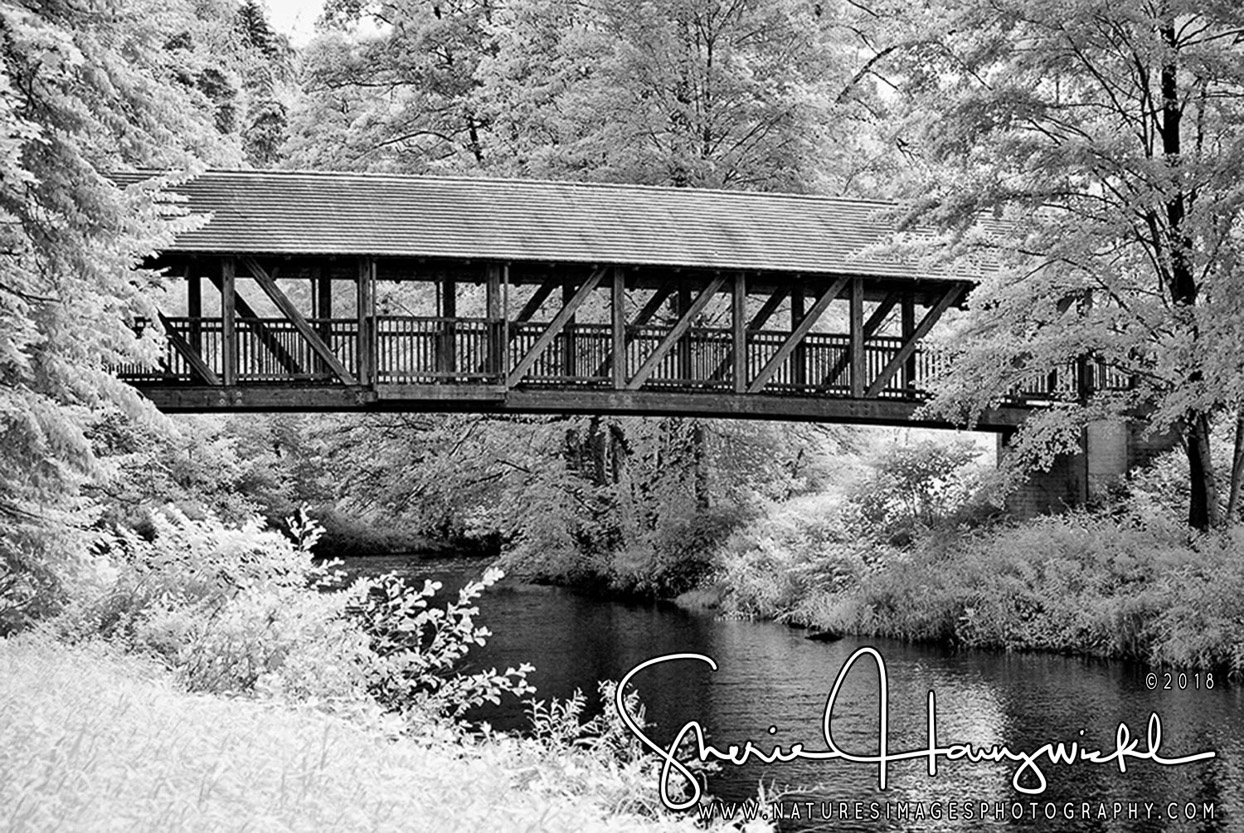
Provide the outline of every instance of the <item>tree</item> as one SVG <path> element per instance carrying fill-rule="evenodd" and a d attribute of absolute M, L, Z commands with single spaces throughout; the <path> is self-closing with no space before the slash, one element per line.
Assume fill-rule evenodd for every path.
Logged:
<path fill-rule="evenodd" d="M 236 160 L 236 151 L 210 126 L 204 95 L 178 84 L 165 47 L 189 10 L 164 3 L 94 3 L 88 8 L 61 2 L 0 5 L 0 241 L 0 511 L 0 633 L 21 623 L 50 599 L 63 576 L 85 562 L 82 534 L 93 509 L 79 498 L 78 486 L 102 473 L 86 433 L 100 412 L 112 407 L 141 419 L 146 413 L 135 392 L 115 380 L 109 368 L 155 357 L 156 333 L 138 337 L 133 326 L 140 317 L 153 318 L 162 283 L 158 274 L 136 268 L 142 256 L 167 241 L 179 221 L 165 218 L 152 187 L 122 191 L 104 173 L 121 166 L 188 167 L 201 158 Z"/>
<path fill-rule="evenodd" d="M 292 118 L 291 163 L 300 167 L 359 170 L 395 170 L 409 172 L 480 167 L 486 163 L 490 154 L 490 126 L 477 109 L 474 98 L 477 65 L 489 47 L 488 22 L 497 4 L 494 0 L 425 0 L 415 3 L 374 0 L 328 0 L 322 20 L 326 29 L 305 51 L 304 94 Z M 371 31 L 357 31 L 362 24 L 370 24 Z"/>
<path fill-rule="evenodd" d="M 1000 0 L 987 4 L 956 0 L 868 6 L 861 25 L 872 31 L 873 60 L 900 91 L 895 132 L 919 167 L 908 219 L 935 222 L 950 230 L 950 255 L 987 256 L 995 265 L 972 295 L 970 312 L 957 335 L 959 354 L 932 410 L 967 420 L 1017 387 L 1086 358 L 1118 383 L 1034 414 L 1017 442 L 1020 455 L 1033 462 L 1074 448 L 1082 427 L 1092 420 L 1145 416 L 1157 427 L 1176 426 L 1182 438 L 1191 476 L 1190 525 L 1203 529 L 1220 521 L 1219 481 L 1210 458 L 1210 428 L 1216 416 L 1244 402 L 1244 288 L 1241 284 L 1240 166 L 1244 158 L 1244 9 L 1229 2 L 1062 0 Z M 1003 218 L 986 236 L 977 222 L 983 212 Z M 1238 501 L 1242 454 L 1233 472 L 1232 510 Z"/>
<path fill-rule="evenodd" d="M 494 51 L 481 62 L 481 99 L 511 172 L 531 176 L 601 180 L 663 185 L 805 191 L 820 187 L 825 169 L 821 156 L 830 143 L 828 126 L 844 109 L 836 108 L 834 94 L 842 86 L 844 65 L 821 23 L 821 5 L 801 0 L 649 0 L 640 3 L 618 0 L 587 5 L 569 0 L 518 0 L 498 11 Z"/>

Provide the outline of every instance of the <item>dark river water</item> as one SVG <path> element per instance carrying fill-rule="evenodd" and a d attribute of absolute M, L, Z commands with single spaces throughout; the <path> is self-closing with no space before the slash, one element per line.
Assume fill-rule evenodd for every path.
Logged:
<path fill-rule="evenodd" d="M 1160 755 L 1169 760 L 1212 750 L 1215 758 L 1170 766 L 1132 756 L 1100 763 L 1057 764 L 1037 759 L 1048 785 L 1041 794 L 1024 794 L 1012 783 L 1020 763 L 939 759 L 933 776 L 927 758 L 889 763 L 885 790 L 880 790 L 878 764 L 841 760 L 795 760 L 784 763 L 727 764 L 707 781 L 709 794 L 731 802 L 757 798 L 760 788 L 789 790 L 780 801 L 781 829 L 958 831 L 1005 827 L 1065 831 L 1244 830 L 1244 690 L 1221 679 L 1172 677 L 1142 666 L 1053 656 L 963 652 L 876 639 L 813 643 L 804 632 L 769 623 L 727 620 L 662 604 L 628 604 L 503 580 L 480 600 L 481 621 L 495 633 L 486 647 L 472 652 L 474 668 L 533 663 L 537 698 L 568 698 L 577 688 L 594 696 L 598 679 L 619 679 L 645 660 L 674 653 L 698 653 L 716 660 L 717 670 L 694 660 L 665 662 L 642 671 L 632 680 L 647 710 L 651 737 L 664 747 L 688 721 L 698 721 L 719 750 L 751 741 L 763 753 L 801 743 L 807 751 L 825 750 L 821 720 L 844 663 L 863 647 L 873 648 L 885 661 L 889 754 L 928 748 L 928 692 L 935 692 L 936 745 L 1035 753 L 1047 744 L 1063 743 L 1112 755 L 1119 745 L 1120 723 L 1126 726 L 1138 755 L 1149 748 L 1150 714 L 1160 716 Z M 833 740 L 846 753 L 876 756 L 880 741 L 880 681 L 876 661 L 862 655 L 844 678 L 832 710 Z M 350 560 L 349 570 L 376 573 L 395 570 L 414 579 L 444 580 L 448 593 L 482 572 L 486 561 L 391 556 Z M 515 701 L 483 716 L 500 729 L 523 727 L 524 707 Z M 1035 790 L 1038 780 L 1025 772 L 1019 786 Z"/>

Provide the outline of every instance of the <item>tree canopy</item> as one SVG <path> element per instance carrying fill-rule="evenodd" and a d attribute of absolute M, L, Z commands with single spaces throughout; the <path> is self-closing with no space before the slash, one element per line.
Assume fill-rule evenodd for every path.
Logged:
<path fill-rule="evenodd" d="M 1001 265 L 972 295 L 972 310 L 958 334 L 954 372 L 933 406 L 942 413 L 968 417 L 1022 383 L 1085 359 L 1099 369 L 1093 394 L 1034 415 L 1019 447 L 1032 459 L 1072 450 L 1086 422 L 1135 415 L 1180 430 L 1194 481 L 1189 521 L 1200 528 L 1219 521 L 1219 486 L 1208 448 L 1213 420 L 1241 406 L 1242 362 L 1240 191 L 1237 173 L 1244 155 L 1244 12 L 1235 3 L 1008 1 L 987 4 L 942 0 L 917 8 L 891 3 L 867 8 L 864 21 L 887 79 L 898 92 L 889 128 L 914 159 L 909 216 L 956 229 L 946 253 L 988 255 Z M 982 213 L 999 215 L 1002 232 L 987 240 L 966 231 Z M 1117 390 L 1102 389 L 1102 375 L 1108 372 Z M 1237 466 L 1231 503 L 1235 505 L 1240 473 Z"/>

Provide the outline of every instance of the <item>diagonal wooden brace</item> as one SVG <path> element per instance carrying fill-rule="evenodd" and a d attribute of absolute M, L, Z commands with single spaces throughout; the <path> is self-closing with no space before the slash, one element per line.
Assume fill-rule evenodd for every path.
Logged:
<path fill-rule="evenodd" d="M 667 281 L 659 288 L 629 324 L 623 322 L 621 342 L 625 348 L 627 330 L 631 328 L 637 328 L 647 324 L 673 292 L 676 284 Z M 612 371 L 614 350 L 610 350 L 596 370 L 595 376 L 600 377 L 609 375 Z"/>
<path fill-rule="evenodd" d="M 900 299 L 899 293 L 889 293 L 878 306 L 863 326 L 863 333 L 862 340 L 866 341 L 874 335 L 884 322 Z M 845 352 L 835 362 L 821 382 L 822 387 L 832 386 L 834 382 L 846 369 L 852 360 L 849 352 Z"/>
<path fill-rule="evenodd" d="M 961 283 L 948 288 L 944 294 L 923 318 L 895 356 L 889 361 L 866 391 L 865 397 L 876 397 L 915 352 L 921 339 L 924 338 L 948 308 L 959 300 L 966 289 Z"/>
<path fill-rule="evenodd" d="M 250 324 L 255 335 L 259 341 L 273 356 L 285 371 L 293 375 L 299 375 L 304 372 L 295 359 L 278 339 L 262 322 L 261 318 L 255 310 L 235 291 L 234 298 L 236 312 L 239 317 L 250 319 Z M 217 290 L 223 292 L 223 283 L 220 277 L 216 275 L 210 275 L 210 280 Z"/>
<path fill-rule="evenodd" d="M 789 286 L 779 287 L 767 300 L 747 325 L 746 333 L 751 334 L 760 331 L 790 291 Z M 734 346 L 709 377 L 710 381 L 722 381 L 731 369 L 734 362 Z"/>
<path fill-rule="evenodd" d="M 259 286 L 293 325 L 311 349 L 336 376 L 347 386 L 353 386 L 357 384 L 356 376 L 349 372 L 319 335 L 309 324 L 296 307 L 280 289 L 272 278 L 253 257 L 245 256 L 240 259 Z"/>
<path fill-rule="evenodd" d="M 548 279 L 541 284 L 520 311 L 513 323 L 524 323 L 531 319 L 557 287 L 561 286 L 561 281 L 554 279 Z"/>
<path fill-rule="evenodd" d="M 541 355 L 555 339 L 579 308 L 597 287 L 608 269 L 597 267 L 564 305 L 530 349 L 517 363 L 506 379 L 506 387 L 513 387 L 524 377 Z"/>
<path fill-rule="evenodd" d="M 748 386 L 747 393 L 757 393 L 762 389 L 780 366 L 789 357 L 832 302 L 836 299 L 848 282 L 849 278 L 841 276 L 822 294 L 800 322 Z"/>
<path fill-rule="evenodd" d="M 223 383 L 218 376 L 206 363 L 201 356 L 182 335 L 176 332 L 167 317 L 160 313 L 159 318 L 169 345 L 185 360 L 193 372 L 208 385 L 219 386 Z"/>
<path fill-rule="evenodd" d="M 691 326 L 695 318 L 700 315 L 725 283 L 725 278 L 717 275 L 682 314 L 680 318 L 644 362 L 626 386 L 627 390 L 637 390 L 645 383 L 668 352 L 683 336 Z"/>

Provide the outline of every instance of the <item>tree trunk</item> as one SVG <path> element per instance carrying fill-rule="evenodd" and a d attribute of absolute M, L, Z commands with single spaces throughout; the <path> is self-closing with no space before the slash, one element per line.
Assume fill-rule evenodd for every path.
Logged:
<path fill-rule="evenodd" d="M 1232 465 L 1230 475 L 1230 484 L 1229 495 L 1223 523 L 1230 525 L 1237 520 L 1241 487 L 1244 482 L 1244 406 L 1241 406 L 1237 414 Z"/>
<path fill-rule="evenodd" d="M 1197 415 L 1190 419 L 1187 430 L 1185 447 L 1190 469 L 1190 487 L 1189 526 L 1199 530 L 1207 530 L 1221 523 L 1217 484 L 1210 452 L 1209 421 L 1205 415 Z"/>

